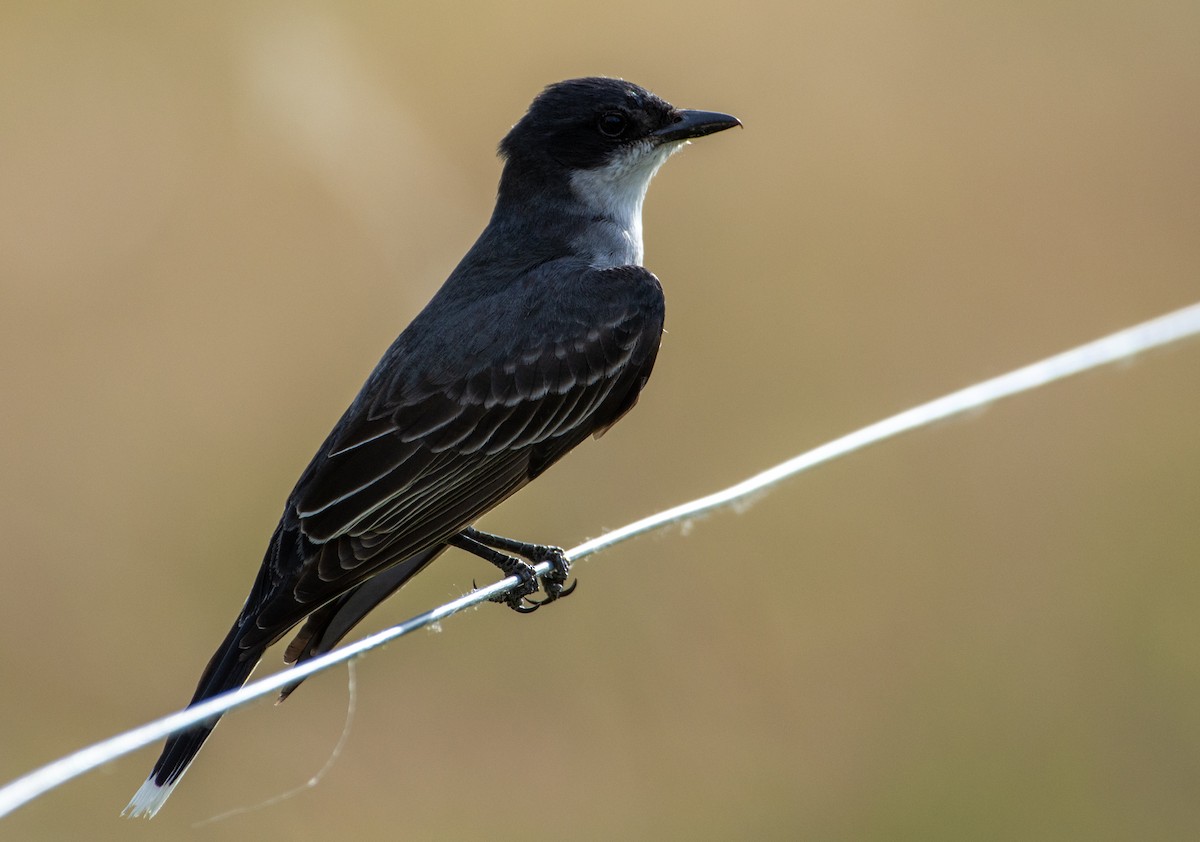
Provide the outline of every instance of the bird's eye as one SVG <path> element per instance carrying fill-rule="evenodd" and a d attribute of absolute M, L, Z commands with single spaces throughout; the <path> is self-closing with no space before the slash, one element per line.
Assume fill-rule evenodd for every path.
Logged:
<path fill-rule="evenodd" d="M 607 137 L 614 138 L 620 137 L 625 131 L 628 126 L 629 120 L 623 113 L 613 111 L 605 113 L 599 117 L 597 126 L 600 132 Z"/>

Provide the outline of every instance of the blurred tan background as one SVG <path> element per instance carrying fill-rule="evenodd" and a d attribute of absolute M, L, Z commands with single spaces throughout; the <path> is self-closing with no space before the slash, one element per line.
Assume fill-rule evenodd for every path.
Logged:
<path fill-rule="evenodd" d="M 428 298 L 487 221 L 499 168 L 493 148 L 544 83 L 582 74 L 623 75 L 684 106 L 732 111 L 747 127 L 696 143 L 661 172 L 646 203 L 647 263 L 668 290 L 668 333 L 655 377 L 635 413 L 483 521 L 498 532 L 566 545 L 715 489 L 882 416 L 1200 298 L 1200 7 L 1193 3 L 609 3 L 322 4 L 5 3 L 0 16 L 0 530 L 6 542 L 0 577 L 0 776 L 3 780 L 180 706 L 244 598 L 290 485 L 389 342 Z M 580 565 L 577 595 L 528 619 L 493 605 L 391 646 L 360 663 L 358 711 L 344 752 L 321 785 L 283 804 L 197 828 L 195 822 L 298 786 L 323 765 L 344 726 L 345 671 L 312 680 L 283 707 L 262 704 L 227 718 L 161 816 L 148 825 L 116 818 L 158 752 L 149 748 L 53 792 L 2 823 L 9 839 L 611 839 L 1194 839 L 1200 826 L 1200 343 L 1192 342 L 901 438 L 796 479 L 748 509 L 624 545 Z M 495 575 L 484 563 L 452 552 L 373 618 L 372 629 L 413 615 Z"/>

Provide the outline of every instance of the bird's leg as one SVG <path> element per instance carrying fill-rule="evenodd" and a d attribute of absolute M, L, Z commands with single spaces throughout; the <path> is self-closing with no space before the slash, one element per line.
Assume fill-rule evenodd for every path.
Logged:
<path fill-rule="evenodd" d="M 494 555 L 507 559 L 507 564 L 519 563 L 517 559 L 495 551 L 502 551 L 526 559 L 533 565 L 549 562 L 552 569 L 542 577 L 542 584 L 547 596 L 541 600 L 526 600 L 533 608 L 527 608 L 523 603 L 521 609 L 527 613 L 541 605 L 571 594 L 575 589 L 577 582 L 566 586 L 571 564 L 561 548 L 523 542 L 484 532 L 468 527 L 457 537 L 473 543 L 480 549 L 491 549 Z M 513 571 L 506 571 L 504 566 L 493 557 L 459 543 L 455 545 L 477 554 L 493 562 L 509 575 L 513 575 Z M 504 599 L 508 604 L 512 607 L 512 601 Z"/>
<path fill-rule="evenodd" d="M 508 552 L 526 559 L 535 565 L 548 561 L 551 565 L 551 570 L 542 577 L 542 584 L 546 592 L 546 598 L 538 601 L 529 600 L 536 605 L 541 605 L 571 594 L 578 582 L 565 586 L 570 570 L 570 562 L 560 547 L 527 543 L 480 531 L 470 527 L 464 533 L 480 543 L 490 547 Z"/>
<path fill-rule="evenodd" d="M 507 555 L 485 545 L 465 531 L 452 537 L 448 542 L 452 546 L 465 550 L 490 562 L 497 566 L 505 576 L 516 576 L 522 581 L 516 588 L 505 594 L 492 597 L 492 601 L 504 603 L 519 613 L 533 613 L 540 605 L 526 598 L 538 589 L 537 578 L 532 565 L 520 559 Z"/>

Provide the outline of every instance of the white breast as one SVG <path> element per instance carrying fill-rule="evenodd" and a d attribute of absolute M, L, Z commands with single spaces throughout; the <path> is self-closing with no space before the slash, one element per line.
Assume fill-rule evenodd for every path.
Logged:
<path fill-rule="evenodd" d="M 667 158 L 683 144 L 671 143 L 658 145 L 645 140 L 628 148 L 603 167 L 572 173 L 571 185 L 575 193 L 598 221 L 588 226 L 587 233 L 574 244 L 599 268 L 642 264 L 644 252 L 642 234 L 642 206 L 651 179 Z"/>

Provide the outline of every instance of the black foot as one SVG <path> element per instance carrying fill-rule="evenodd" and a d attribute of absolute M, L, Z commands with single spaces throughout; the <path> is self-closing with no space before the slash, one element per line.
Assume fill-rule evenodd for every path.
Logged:
<path fill-rule="evenodd" d="M 532 565 L 515 558 L 506 557 L 512 563 L 501 567 L 502 572 L 507 576 L 517 576 L 520 580 L 520 585 L 506 593 L 492 597 L 489 601 L 505 604 L 513 610 L 519 613 L 526 614 L 532 613 L 540 607 L 540 602 L 527 598 L 538 590 L 538 580 Z"/>
<path fill-rule="evenodd" d="M 528 600 L 532 604 L 538 607 L 574 593 L 578 580 L 566 585 L 570 570 L 570 562 L 565 556 L 561 548 L 547 546 L 535 545 L 538 557 L 529 557 L 535 565 L 547 560 L 551 565 L 551 570 L 544 575 L 541 580 L 546 596 L 540 600 Z"/>
<path fill-rule="evenodd" d="M 518 587 L 504 595 L 493 597 L 492 601 L 504 603 L 519 613 L 528 614 L 545 604 L 569 595 L 574 591 L 577 583 L 566 584 L 569 575 L 570 565 L 561 548 L 520 542 L 469 528 L 450 540 L 451 545 L 464 549 L 493 563 L 507 576 L 518 576 L 522 581 Z M 546 593 L 545 599 L 537 600 L 527 598 L 539 587 L 533 566 L 549 561 L 551 568 L 540 581 Z"/>

